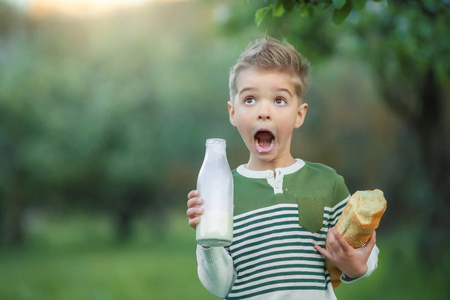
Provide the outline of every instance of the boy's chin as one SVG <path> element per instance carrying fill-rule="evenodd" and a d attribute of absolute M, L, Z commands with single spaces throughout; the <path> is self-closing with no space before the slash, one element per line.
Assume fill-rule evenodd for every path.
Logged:
<path fill-rule="evenodd" d="M 274 150 L 267 152 L 260 152 L 256 150 L 252 151 L 253 156 L 256 160 L 261 162 L 262 163 L 267 163 L 272 161 L 275 159 L 276 155 Z"/>

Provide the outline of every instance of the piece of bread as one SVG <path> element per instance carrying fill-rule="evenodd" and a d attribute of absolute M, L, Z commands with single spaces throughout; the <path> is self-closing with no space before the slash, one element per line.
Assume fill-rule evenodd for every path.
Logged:
<path fill-rule="evenodd" d="M 360 248 L 369 240 L 371 235 L 379 225 L 380 220 L 386 209 L 387 203 L 381 190 L 376 189 L 372 191 L 358 191 L 351 196 L 342 213 L 336 225 L 336 229 L 353 248 Z M 343 272 L 327 259 L 326 266 L 330 274 L 330 278 L 334 289 L 341 283 L 340 277 Z"/>

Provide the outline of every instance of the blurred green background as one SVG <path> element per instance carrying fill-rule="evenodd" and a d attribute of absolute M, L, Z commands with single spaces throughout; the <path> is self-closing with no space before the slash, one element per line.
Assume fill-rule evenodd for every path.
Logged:
<path fill-rule="evenodd" d="M 329 165 L 343 175 L 350 191 L 379 188 L 385 192 L 388 207 L 377 234 L 377 242 L 381 250 L 378 269 L 370 278 L 338 288 L 336 292 L 339 299 L 448 299 L 450 292 L 445 276 L 450 272 L 449 239 L 450 178 L 449 174 L 450 90 L 450 2 L 445 0 L 427 1 L 304 1 L 277 0 L 267 1 L 128 1 L 128 5 L 112 6 L 105 1 L 47 1 L 0 1 L 0 300 L 51 299 L 217 299 L 203 288 L 196 275 L 195 236 L 185 217 L 187 193 L 194 188 L 204 153 L 204 141 L 211 137 L 226 138 L 229 164 L 234 168 L 247 161 L 248 153 L 236 130 L 229 124 L 227 110 L 229 69 L 249 42 L 266 34 L 286 39 L 308 58 L 312 66 L 310 91 L 307 96 L 309 107 L 306 123 L 294 135 L 292 152 L 296 157 Z"/>

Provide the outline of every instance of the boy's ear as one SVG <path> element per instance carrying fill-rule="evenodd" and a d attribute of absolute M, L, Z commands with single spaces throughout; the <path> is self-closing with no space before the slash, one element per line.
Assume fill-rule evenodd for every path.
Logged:
<path fill-rule="evenodd" d="M 295 128 L 299 128 L 304 122 L 306 115 L 308 107 L 308 105 L 307 103 L 303 103 L 299 106 L 298 111 L 297 118 L 295 124 Z"/>
<path fill-rule="evenodd" d="M 235 124 L 235 118 L 234 120 L 235 113 L 235 109 L 234 111 L 233 105 L 231 101 L 228 101 L 228 109 L 230 122 L 233 126 L 237 126 Z"/>

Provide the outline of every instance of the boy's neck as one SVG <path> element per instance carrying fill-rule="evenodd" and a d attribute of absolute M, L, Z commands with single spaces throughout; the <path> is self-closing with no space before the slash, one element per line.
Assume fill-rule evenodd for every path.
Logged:
<path fill-rule="evenodd" d="M 280 168 L 285 168 L 290 166 L 294 164 L 295 163 L 295 159 L 291 156 L 286 158 L 280 159 L 276 159 L 268 161 L 264 161 L 253 157 L 251 156 L 248 163 L 245 166 L 247 169 L 255 171 L 260 171 L 271 170 L 275 171 L 275 169 Z"/>

